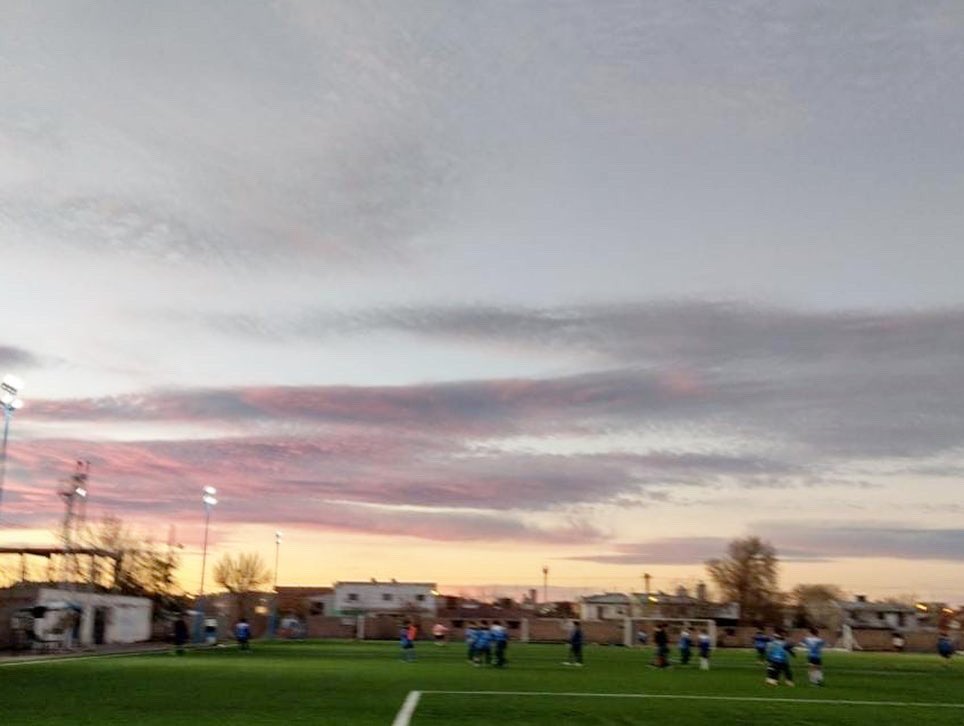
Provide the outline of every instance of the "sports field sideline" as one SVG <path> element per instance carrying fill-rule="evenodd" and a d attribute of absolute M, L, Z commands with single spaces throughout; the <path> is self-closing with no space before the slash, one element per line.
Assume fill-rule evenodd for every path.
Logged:
<path fill-rule="evenodd" d="M 416 663 L 401 663 L 394 643 L 316 642 L 257 643 L 249 655 L 228 647 L 194 651 L 180 658 L 167 653 L 0 664 L 0 724 L 377 724 L 623 724 L 827 724 L 964 724 L 964 664 L 955 661 L 946 669 L 934 655 L 827 653 L 826 661 L 827 686 L 818 689 L 807 684 L 804 659 L 796 659 L 797 687 L 764 687 L 763 674 L 750 651 L 727 650 L 714 653 L 712 671 L 700 672 L 695 666 L 659 671 L 647 667 L 651 651 L 610 647 L 587 648 L 585 668 L 563 667 L 564 646 L 511 644 L 508 669 L 477 668 L 466 662 L 463 647 L 455 643 L 442 648 L 419 643 Z"/>

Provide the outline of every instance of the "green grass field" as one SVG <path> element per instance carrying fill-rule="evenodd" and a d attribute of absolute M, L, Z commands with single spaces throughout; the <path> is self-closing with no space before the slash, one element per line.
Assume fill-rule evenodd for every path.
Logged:
<path fill-rule="evenodd" d="M 421 692 L 410 724 L 641 724 L 849 724 L 964 724 L 964 661 L 944 667 L 935 655 L 826 654 L 826 687 L 810 687 L 802 654 L 795 661 L 797 688 L 767 688 L 752 652 L 731 650 L 714 652 L 713 671 L 701 672 L 695 666 L 659 671 L 647 667 L 651 652 L 611 647 L 587 647 L 585 668 L 563 667 L 564 646 L 511 644 L 508 669 L 476 668 L 464 660 L 464 649 L 457 643 L 442 648 L 419 643 L 417 663 L 400 663 L 398 647 L 388 643 L 292 642 L 256 645 L 250 655 L 230 647 L 192 652 L 182 657 L 160 654 L 0 665 L 0 724 L 100 724 L 392 724 L 411 691 Z"/>

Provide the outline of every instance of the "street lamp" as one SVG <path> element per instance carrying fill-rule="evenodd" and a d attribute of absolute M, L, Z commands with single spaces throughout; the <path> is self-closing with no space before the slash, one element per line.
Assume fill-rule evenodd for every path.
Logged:
<path fill-rule="evenodd" d="M 280 547 L 283 537 L 281 530 L 275 532 L 276 553 L 274 573 L 274 596 L 272 602 L 272 608 L 270 624 L 270 636 L 274 639 L 277 629 L 277 606 L 278 596 L 277 589 L 280 553 Z"/>
<path fill-rule="evenodd" d="M 2 447 L 0 451 L 0 504 L 2 504 L 2 499 L 5 476 L 7 453 L 7 447 L 10 423 L 14 412 L 23 407 L 23 401 L 17 395 L 24 385 L 20 379 L 9 374 L 0 381 L 0 407 L 2 407 L 4 420 Z"/>
<path fill-rule="evenodd" d="M 208 537 L 210 517 L 214 507 L 218 502 L 216 496 L 217 490 L 211 486 L 205 486 L 202 490 L 202 501 L 205 513 L 205 523 L 202 558 L 202 568 L 200 588 L 198 600 L 199 622 L 196 633 L 196 640 L 200 641 L 203 630 L 204 620 L 204 609 L 203 605 Z"/>

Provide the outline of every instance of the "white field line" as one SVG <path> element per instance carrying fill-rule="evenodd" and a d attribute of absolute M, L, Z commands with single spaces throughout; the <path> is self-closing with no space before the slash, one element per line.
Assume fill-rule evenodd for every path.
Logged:
<path fill-rule="evenodd" d="M 876 706 L 964 709 L 964 703 L 934 702 L 914 702 L 896 701 L 813 699 L 801 698 L 699 695 L 679 694 L 611 693 L 573 692 L 496 691 L 426 690 L 419 693 L 427 695 L 506 696 L 597 698 L 650 699 L 657 700 L 692 700 L 734 702 L 811 704 L 828 705 Z"/>
<path fill-rule="evenodd" d="M 74 662 L 93 659 L 102 659 L 128 657 L 161 653 L 166 653 L 170 651 L 160 649 L 153 649 L 149 650 L 120 653 L 97 654 L 82 656 L 64 656 L 48 658 L 36 658 L 20 661 L 9 661 L 0 663 L 0 668 L 6 667 L 23 666 L 38 664 L 46 664 L 66 662 Z"/>
<path fill-rule="evenodd" d="M 421 695 L 421 691 L 411 691 L 408 694 L 400 710 L 394 720 L 392 726 L 408 726 L 420 699 Z"/>

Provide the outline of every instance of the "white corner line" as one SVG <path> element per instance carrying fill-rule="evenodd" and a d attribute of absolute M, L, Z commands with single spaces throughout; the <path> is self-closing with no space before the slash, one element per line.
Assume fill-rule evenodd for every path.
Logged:
<path fill-rule="evenodd" d="M 470 691 L 448 690 L 425 690 L 424 694 L 490 696 L 494 695 L 509 696 L 548 696 L 582 698 L 607 698 L 675 700 L 714 701 L 760 703 L 788 703 L 802 705 L 810 704 L 819 705 L 880 706 L 959 709 L 964 709 L 964 703 L 940 702 L 887 701 L 803 698 L 732 696 L 722 696 L 687 694 L 606 693 L 592 692 L 548 692 L 526 691 Z"/>
<path fill-rule="evenodd" d="M 409 692 L 402 706 L 394 720 L 392 726 L 408 726 L 423 692 L 415 690 Z"/>

